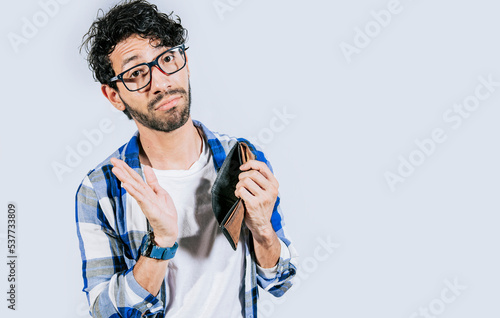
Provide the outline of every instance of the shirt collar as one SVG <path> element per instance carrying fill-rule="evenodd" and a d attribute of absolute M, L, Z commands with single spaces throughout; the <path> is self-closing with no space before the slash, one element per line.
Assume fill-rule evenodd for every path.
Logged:
<path fill-rule="evenodd" d="M 222 145 L 219 139 L 204 125 L 199 121 L 193 119 L 192 121 L 195 126 L 201 128 L 203 132 L 207 139 L 209 147 L 213 156 L 213 161 L 217 173 L 220 168 L 226 157 L 226 154 Z M 123 159 L 131 168 L 136 169 L 140 169 L 139 150 L 139 131 L 136 131 L 130 140 L 126 145 L 123 152 Z"/>

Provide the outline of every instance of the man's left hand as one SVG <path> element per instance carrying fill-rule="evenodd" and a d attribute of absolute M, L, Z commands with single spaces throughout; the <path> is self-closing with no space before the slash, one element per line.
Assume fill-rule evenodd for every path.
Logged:
<path fill-rule="evenodd" d="M 269 234 L 272 229 L 270 220 L 278 194 L 279 183 L 265 163 L 257 160 L 250 160 L 239 168 L 243 171 L 239 175 L 239 181 L 236 186 L 235 196 L 243 199 L 246 209 L 246 213 L 244 219 L 247 226 L 257 240 L 261 236 L 265 236 Z"/>

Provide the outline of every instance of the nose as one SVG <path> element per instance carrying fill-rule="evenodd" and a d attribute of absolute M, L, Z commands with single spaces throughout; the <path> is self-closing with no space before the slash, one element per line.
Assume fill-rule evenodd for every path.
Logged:
<path fill-rule="evenodd" d="M 170 76 L 162 71 L 157 65 L 156 65 L 151 68 L 151 80 L 150 87 L 151 91 L 155 94 L 166 91 L 171 87 L 171 83 Z"/>

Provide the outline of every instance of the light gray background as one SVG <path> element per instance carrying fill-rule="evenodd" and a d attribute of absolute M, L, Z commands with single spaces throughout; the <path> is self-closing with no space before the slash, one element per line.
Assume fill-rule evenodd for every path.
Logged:
<path fill-rule="evenodd" d="M 500 4 L 490 0 L 400 0 L 399 11 L 349 63 L 340 48 L 342 42 L 353 45 L 356 29 L 371 26 L 376 33 L 372 11 L 386 10 L 390 1 L 348 1 L 180 0 L 156 2 L 162 11 L 175 11 L 189 31 L 188 53 L 193 97 L 192 115 L 212 130 L 248 138 L 264 147 L 278 178 L 288 230 L 301 256 L 302 273 L 297 284 L 283 299 L 264 298 L 260 317 L 373 317 L 396 318 L 420 317 L 419 308 L 428 308 L 439 317 L 498 317 L 500 292 L 499 226 L 500 154 L 498 150 L 500 86 L 494 89 L 456 130 L 442 116 L 456 104 L 472 100 L 481 77 L 500 81 Z M 8 201 L 18 205 L 18 311 L 9 311 L 5 300 L 0 301 L 0 317 L 87 317 L 74 218 L 74 194 L 85 173 L 130 138 L 135 129 L 125 116 L 112 110 L 77 49 L 99 8 L 107 9 L 114 1 L 66 1 L 35 35 L 15 49 L 9 40 L 9 34 L 22 35 L 23 24 L 44 10 L 37 0 L 4 2 L 1 12 L 2 38 L 2 113 L 0 127 L 0 163 L 2 168 L 0 234 L 0 281 L 1 299 L 6 299 L 6 218 Z M 414 140 L 430 139 L 433 129 L 443 129 L 447 139 L 392 191 L 385 178 L 387 172 L 397 173 L 400 160 L 419 150 Z M 74 168 L 59 180 L 53 169 L 54 163 L 65 164 L 68 152 L 86 140 L 84 132 L 97 129 L 101 120 L 111 120 L 113 127 Z M 219 15 L 213 3 L 223 3 L 231 9 Z M 455 282 L 467 289 L 453 292 L 446 286 Z M 335 242 L 328 252 L 320 242 Z M 283 122 L 279 113 L 286 112 L 291 117 Z"/>

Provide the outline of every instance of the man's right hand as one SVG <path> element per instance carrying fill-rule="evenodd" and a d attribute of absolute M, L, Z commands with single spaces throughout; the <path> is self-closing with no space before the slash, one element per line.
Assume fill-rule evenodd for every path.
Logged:
<path fill-rule="evenodd" d="M 156 244 L 161 247 L 170 247 L 175 244 L 178 235 L 177 212 L 171 197 L 159 184 L 157 179 L 151 167 L 145 165 L 143 170 L 146 178 L 147 183 L 143 180 L 139 174 L 130 167 L 124 161 L 114 158 L 110 158 L 113 165 L 112 171 L 118 179 L 122 182 L 122 186 L 137 202 L 153 229 Z"/>

